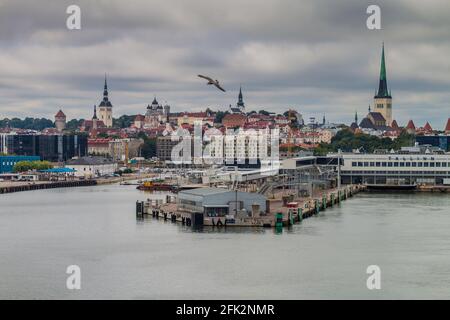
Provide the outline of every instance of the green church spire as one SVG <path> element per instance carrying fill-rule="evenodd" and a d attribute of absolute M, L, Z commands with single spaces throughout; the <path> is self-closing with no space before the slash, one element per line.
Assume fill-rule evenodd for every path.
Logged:
<path fill-rule="evenodd" d="M 387 84 L 386 67 L 385 57 L 384 42 L 382 48 L 381 64 L 380 71 L 379 88 L 375 98 L 391 98 L 391 96 L 388 90 Z"/>
<path fill-rule="evenodd" d="M 380 72 L 380 80 L 386 80 L 386 72 L 385 59 L 384 44 L 383 42 L 382 49 L 381 65 Z"/>

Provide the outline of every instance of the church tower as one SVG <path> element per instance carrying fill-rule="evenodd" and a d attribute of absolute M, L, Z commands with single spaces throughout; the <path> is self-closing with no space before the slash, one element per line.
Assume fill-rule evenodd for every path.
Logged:
<path fill-rule="evenodd" d="M 109 128 L 112 127 L 113 123 L 112 108 L 113 107 L 108 97 L 108 91 L 106 75 L 105 76 L 104 91 L 103 95 L 103 99 L 99 105 L 99 120 L 103 121 L 104 125 Z"/>
<path fill-rule="evenodd" d="M 243 99 L 242 89 L 240 86 L 240 89 L 238 97 L 237 108 L 240 109 L 241 112 L 244 112 L 245 110 L 245 105 Z"/>
<path fill-rule="evenodd" d="M 378 91 L 374 98 L 374 112 L 378 112 L 382 114 L 386 121 L 386 125 L 389 126 L 392 124 L 392 98 L 391 94 L 388 90 L 386 72 L 385 55 L 384 48 L 384 44 L 383 42 L 382 52 L 380 73 L 379 86 Z"/>
<path fill-rule="evenodd" d="M 93 129 L 97 130 L 98 128 L 98 119 L 96 110 L 96 106 L 94 104 L 94 114 L 92 120 L 92 129 Z"/>

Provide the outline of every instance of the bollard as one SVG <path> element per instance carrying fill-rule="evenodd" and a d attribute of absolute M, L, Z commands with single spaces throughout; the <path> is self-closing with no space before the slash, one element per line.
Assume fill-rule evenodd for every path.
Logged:
<path fill-rule="evenodd" d="M 292 210 L 289 210 L 289 212 L 288 221 L 289 225 L 294 225 L 294 219 Z"/>
<path fill-rule="evenodd" d="M 303 215 L 302 208 L 298 208 L 298 220 L 300 223 L 303 219 Z"/>
<path fill-rule="evenodd" d="M 279 212 L 277 214 L 276 212 L 275 219 L 275 227 L 278 228 L 282 228 L 283 226 L 283 214 Z"/>

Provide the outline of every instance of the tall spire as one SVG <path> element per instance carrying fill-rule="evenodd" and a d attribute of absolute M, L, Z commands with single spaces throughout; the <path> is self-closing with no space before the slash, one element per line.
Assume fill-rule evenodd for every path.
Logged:
<path fill-rule="evenodd" d="M 96 109 L 96 105 L 94 105 L 94 114 L 92 119 L 95 120 L 99 119 L 97 117 Z"/>
<path fill-rule="evenodd" d="M 240 85 L 240 89 L 238 97 L 238 101 L 237 106 L 241 108 L 244 108 L 244 104 L 242 91 L 242 87 Z"/>
<path fill-rule="evenodd" d="M 108 99 L 108 92 L 107 81 L 107 77 L 105 72 L 104 92 L 104 100 L 107 101 Z"/>
<path fill-rule="evenodd" d="M 387 82 L 386 69 L 385 56 L 384 43 L 383 41 L 382 50 L 381 62 L 380 73 L 379 86 L 378 91 L 376 94 L 375 98 L 391 98 L 390 92 L 388 91 Z"/>
<path fill-rule="evenodd" d="M 380 80 L 386 80 L 386 73 L 385 60 L 384 43 L 383 41 L 382 48 L 382 56 L 381 61 L 380 76 Z"/>
<path fill-rule="evenodd" d="M 358 115 L 356 110 L 355 113 L 355 123 L 358 123 Z"/>

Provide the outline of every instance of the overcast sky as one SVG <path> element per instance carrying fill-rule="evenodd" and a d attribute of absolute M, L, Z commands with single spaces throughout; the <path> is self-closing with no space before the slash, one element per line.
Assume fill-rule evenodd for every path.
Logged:
<path fill-rule="evenodd" d="M 69 118 L 91 118 L 93 106 L 101 101 L 104 73 L 108 75 L 111 100 L 114 106 L 114 115 L 143 113 L 155 94 L 160 102 L 170 104 L 173 111 L 214 109 L 223 110 L 236 103 L 239 85 L 242 84 L 247 111 L 265 109 L 277 113 L 293 107 L 306 117 L 326 115 L 329 121 L 350 123 L 356 110 L 361 117 L 365 115 L 378 85 L 381 44 L 385 41 L 388 85 L 392 91 L 394 117 L 402 126 L 410 117 L 421 127 L 428 119 L 433 127 L 442 129 L 450 113 L 450 0 L 391 0 L 387 1 L 343 0 L 126 0 L 88 0 L 84 1 L 46 0 L 33 1 L 13 0 L 0 0 L 0 117 L 52 117 L 61 107 Z M 80 5 L 82 12 L 82 30 L 72 31 L 66 29 L 66 8 L 71 4 Z M 379 4 L 382 11 L 382 30 L 370 31 L 366 26 L 368 4 Z M 220 80 L 228 92 L 224 93 L 210 87 L 195 76 L 200 73 L 209 75 Z"/>

